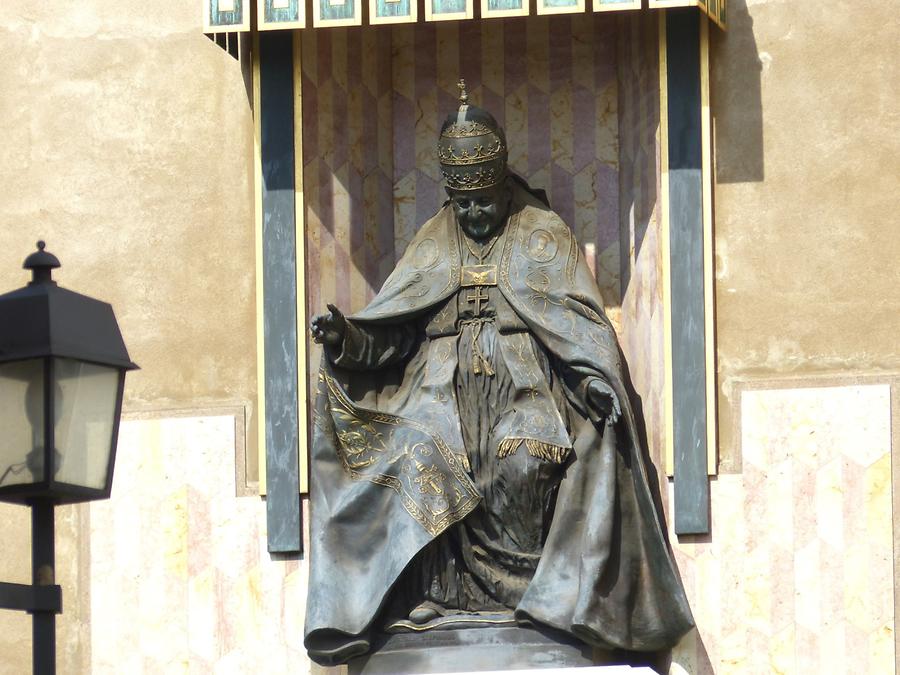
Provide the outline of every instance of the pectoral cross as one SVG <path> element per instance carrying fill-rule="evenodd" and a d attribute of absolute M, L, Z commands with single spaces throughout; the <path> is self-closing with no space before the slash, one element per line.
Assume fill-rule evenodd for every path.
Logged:
<path fill-rule="evenodd" d="M 477 285 L 474 290 L 469 292 L 466 297 L 466 301 L 469 303 L 475 303 L 475 310 L 474 315 L 476 318 L 481 316 L 482 302 L 486 302 L 489 298 L 485 288 Z"/>

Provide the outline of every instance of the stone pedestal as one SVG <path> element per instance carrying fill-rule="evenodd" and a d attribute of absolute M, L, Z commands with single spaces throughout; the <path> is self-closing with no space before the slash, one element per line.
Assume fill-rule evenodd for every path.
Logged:
<path fill-rule="evenodd" d="M 417 673 L 458 673 L 511 670 L 556 669 L 596 665 L 590 647 L 568 636 L 525 627 L 480 627 L 466 629 L 438 630 L 421 633 L 408 633 L 384 636 L 371 654 L 351 660 L 348 665 L 348 675 L 371 675 L 382 674 L 399 675 Z"/>

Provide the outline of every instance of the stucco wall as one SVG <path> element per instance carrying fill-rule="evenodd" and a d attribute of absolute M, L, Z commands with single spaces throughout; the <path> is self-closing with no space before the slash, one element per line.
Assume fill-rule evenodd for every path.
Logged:
<path fill-rule="evenodd" d="M 898 652 L 894 627 L 897 547 L 897 471 L 890 468 L 897 447 L 900 307 L 900 243 L 896 235 L 897 180 L 900 175 L 900 132 L 895 104 L 900 94 L 900 65 L 896 44 L 900 21 L 891 10 L 848 3 L 807 3 L 778 0 L 729 0 L 729 32 L 711 31 L 712 111 L 714 119 L 717 370 L 720 475 L 711 481 L 711 536 L 671 538 L 698 626 L 673 652 L 673 672 L 894 672 Z"/>
<path fill-rule="evenodd" d="M 250 110 L 241 63 L 201 35 L 199 9 L 194 2 L 47 3 L 5 0 L 0 10 L 0 132 L 0 291 L 20 286 L 26 279 L 20 263 L 40 236 L 63 261 L 60 283 L 114 303 L 131 355 L 144 368 L 128 379 L 126 407 L 132 411 L 245 406 L 253 420 L 255 348 Z M 773 0 L 730 0 L 730 32 L 712 31 L 716 180 L 715 192 L 720 450 L 723 473 L 741 472 L 739 392 L 757 380 L 825 375 L 835 379 L 900 373 L 896 336 L 900 311 L 900 243 L 895 233 L 896 184 L 900 169 L 900 138 L 896 108 L 900 75 L 895 45 L 900 19 L 880 6 L 865 12 L 850 3 L 811 4 Z M 84 507 L 58 509 L 58 578 L 66 590 L 59 638 L 60 672 L 78 674 L 106 661 L 102 648 L 92 655 L 89 588 L 103 583 L 102 569 L 88 565 L 91 542 L 104 543 L 101 520 Z M 720 587 L 707 583 L 710 575 L 752 590 L 754 576 L 730 562 L 745 553 L 726 507 L 767 493 L 746 477 L 761 466 L 748 459 L 748 471 L 721 479 L 713 493 L 714 547 L 722 543 L 724 555 L 684 541 L 678 557 L 689 583 L 711 598 Z M 0 613 L 0 674 L 29 672 L 30 622 L 24 614 Z M 1 548 L 0 580 L 28 582 L 27 543 Z M 0 506 L 0 541 L 23 542 L 29 533 L 26 510 Z M 695 651 L 716 666 L 729 664 L 725 630 L 700 633 L 709 649 Z M 748 447 L 790 446 L 744 427 Z M 693 595 L 698 617 L 718 617 L 720 605 Z M 778 558 L 787 571 L 808 541 Z M 693 655 L 678 662 L 694 673 L 706 669 Z M 765 583 L 763 598 L 779 597 L 784 589 Z M 808 482 L 797 481 L 797 495 L 811 494 Z M 884 512 L 884 492 L 877 492 L 876 511 Z M 760 394 L 760 407 L 771 421 L 772 412 Z M 722 597 L 732 598 L 731 586 L 722 582 Z M 782 428 L 795 428 L 787 414 Z"/>
<path fill-rule="evenodd" d="M 28 278 L 20 264 L 41 237 L 64 264 L 55 276 L 63 286 L 112 302 L 133 359 L 143 368 L 127 378 L 125 407 L 132 410 L 241 405 L 252 415 L 255 398 L 255 323 L 251 113 L 240 62 L 201 34 L 200 6 L 192 2 L 145 3 L 139 1 L 58 3 L 4 0 L 0 9 L 0 121 L 0 292 L 22 286 Z M 74 532 L 85 532 L 84 507 L 58 509 L 58 580 L 63 584 L 65 611 L 60 620 L 59 653 L 61 673 L 89 672 L 89 636 L 82 621 L 89 616 L 78 574 L 84 570 Z M 29 581 L 27 510 L 5 507 L 0 510 L 0 541 L 25 543 L 1 547 L 0 580 Z M 26 615 L 0 611 L 0 673 L 19 674 L 30 670 L 30 621 Z"/>
<path fill-rule="evenodd" d="M 877 374 L 900 370 L 898 339 L 900 328 L 900 239 L 897 235 L 897 199 L 900 170 L 900 122 L 896 106 L 900 96 L 900 61 L 896 38 L 900 31 L 900 15 L 883 5 L 865 6 L 847 2 L 810 3 L 775 0 L 730 0 L 728 34 L 712 31 L 712 105 L 714 117 L 716 174 L 715 205 L 716 286 L 721 470 L 728 472 L 740 470 L 735 391 L 742 380 L 788 376 Z"/>

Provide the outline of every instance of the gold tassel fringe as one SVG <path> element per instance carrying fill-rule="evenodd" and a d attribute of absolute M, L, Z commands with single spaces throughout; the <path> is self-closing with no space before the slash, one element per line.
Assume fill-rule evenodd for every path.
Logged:
<path fill-rule="evenodd" d="M 524 442 L 531 456 L 550 462 L 558 464 L 562 464 L 566 459 L 570 451 L 569 448 L 558 446 L 533 439 L 512 438 L 508 438 L 501 441 L 498 447 L 498 458 L 502 459 L 510 456 L 516 453 L 520 445 Z"/>
<path fill-rule="evenodd" d="M 474 374 L 483 374 L 490 377 L 494 376 L 495 372 L 487 359 L 484 355 L 480 348 L 478 341 L 483 325 L 483 321 L 476 321 L 472 330 L 472 348 L 474 357 L 473 362 L 473 370 Z"/>
<path fill-rule="evenodd" d="M 498 447 L 498 458 L 503 459 L 515 453 L 520 445 L 524 440 L 520 438 L 508 438 L 501 441 Z"/>

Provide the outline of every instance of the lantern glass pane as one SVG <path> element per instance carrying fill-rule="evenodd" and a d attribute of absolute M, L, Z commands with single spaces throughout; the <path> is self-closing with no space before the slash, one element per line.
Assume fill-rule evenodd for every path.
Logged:
<path fill-rule="evenodd" d="M 55 360 L 54 377 L 56 383 L 55 394 L 55 443 L 60 456 L 55 481 L 97 489 L 102 489 L 106 486 L 108 463 L 112 446 L 112 436 L 115 419 L 119 372 L 116 368 L 60 358 Z"/>
<path fill-rule="evenodd" d="M 44 359 L 31 359 L 23 361 L 0 364 L 0 487 L 38 482 L 43 479 L 43 427 L 44 423 L 43 384 Z"/>

